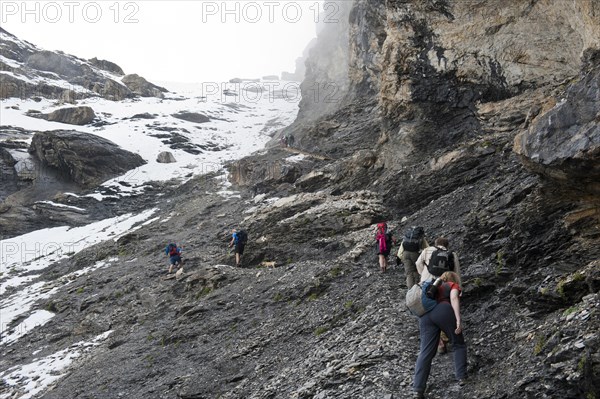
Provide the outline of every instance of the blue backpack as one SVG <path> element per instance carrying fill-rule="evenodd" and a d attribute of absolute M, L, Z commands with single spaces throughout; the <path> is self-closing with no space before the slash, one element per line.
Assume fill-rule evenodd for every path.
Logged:
<path fill-rule="evenodd" d="M 236 233 L 236 237 L 237 237 L 236 243 L 239 243 L 243 245 L 247 244 L 248 236 L 245 230 L 241 230 Z"/>
<path fill-rule="evenodd" d="M 432 310 L 437 304 L 437 300 L 426 295 L 429 288 L 433 283 L 433 279 L 419 284 L 416 284 L 407 291 L 406 298 L 406 305 L 411 313 L 419 317 L 420 317 Z"/>
<path fill-rule="evenodd" d="M 414 252 L 419 252 L 421 244 L 421 242 L 424 237 L 424 227 L 412 227 L 406 231 L 402 244 L 405 251 Z"/>

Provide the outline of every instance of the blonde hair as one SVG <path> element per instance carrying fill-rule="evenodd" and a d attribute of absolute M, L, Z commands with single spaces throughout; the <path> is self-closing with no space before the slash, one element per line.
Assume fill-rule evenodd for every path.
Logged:
<path fill-rule="evenodd" d="M 460 285 L 461 287 L 461 281 L 459 275 L 456 273 L 451 271 L 447 271 L 442 274 L 440 278 L 445 282 L 453 282 Z"/>

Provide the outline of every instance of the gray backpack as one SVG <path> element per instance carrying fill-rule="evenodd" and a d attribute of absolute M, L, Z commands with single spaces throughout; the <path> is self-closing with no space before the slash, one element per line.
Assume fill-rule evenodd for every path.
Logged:
<path fill-rule="evenodd" d="M 437 277 L 441 276 L 445 271 L 454 271 L 454 255 L 451 251 L 438 247 L 436 247 L 432 254 L 429 262 L 426 266 L 430 274 Z"/>

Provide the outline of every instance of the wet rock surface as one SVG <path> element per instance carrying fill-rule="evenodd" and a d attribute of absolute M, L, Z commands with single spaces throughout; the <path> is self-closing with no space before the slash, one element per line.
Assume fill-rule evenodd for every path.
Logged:
<path fill-rule="evenodd" d="M 162 163 L 172 163 L 176 162 L 176 160 L 174 156 L 171 152 L 162 152 L 158 154 L 157 158 L 157 162 Z"/>

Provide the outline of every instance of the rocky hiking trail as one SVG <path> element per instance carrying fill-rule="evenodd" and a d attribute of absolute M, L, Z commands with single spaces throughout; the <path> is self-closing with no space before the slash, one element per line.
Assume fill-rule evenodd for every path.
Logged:
<path fill-rule="evenodd" d="M 293 154 L 299 154 L 314 158 L 320 160 L 333 160 L 330 157 L 320 154 L 303 150 L 297 147 L 293 147 L 289 146 L 287 147 L 283 147 L 283 151 L 284 150 Z"/>
<path fill-rule="evenodd" d="M 248 206 L 248 201 L 201 193 L 216 192 L 220 183 L 210 178 L 198 178 L 180 187 L 174 187 L 158 205 L 161 209 L 159 219 L 113 242 L 104 242 L 78 254 L 43 273 L 41 278 L 54 288 L 52 297 L 40 298 L 39 305 L 56 313 L 54 323 L 39 328 L 4 351 L 3 364 L 10 364 L 18 358 L 22 364 L 33 357 L 26 348 L 34 342 L 47 342 L 40 355 L 52 353 L 75 342 L 107 333 L 109 338 L 94 349 L 93 357 L 86 355 L 69 367 L 60 383 L 40 397 L 60 398 L 84 395 L 100 398 L 128 397 L 133 398 L 311 398 L 364 398 L 403 397 L 409 393 L 418 346 L 418 322 L 404 307 L 404 275 L 401 267 L 390 266 L 387 273 L 380 273 L 368 228 L 358 234 L 365 240 L 364 259 L 349 262 L 344 251 L 330 259 L 318 252 L 305 259 L 291 260 L 274 269 L 261 267 L 256 255 L 261 253 L 259 232 L 251 229 L 245 268 L 234 268 L 224 232 L 239 222 L 239 216 Z M 184 273 L 177 279 L 164 280 L 169 262 L 163 252 L 164 244 L 173 238 L 185 245 Z M 452 378 L 450 356 L 442 355 L 434 364 L 431 388 L 433 394 Z M 70 274 L 103 259 L 106 265 L 68 283 Z M 446 392 L 443 397 L 465 397 Z M 8 387 L 0 388 L 0 393 L 11 392 Z"/>

